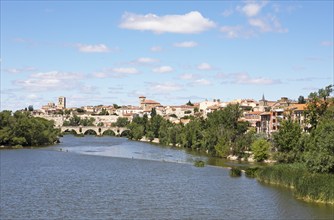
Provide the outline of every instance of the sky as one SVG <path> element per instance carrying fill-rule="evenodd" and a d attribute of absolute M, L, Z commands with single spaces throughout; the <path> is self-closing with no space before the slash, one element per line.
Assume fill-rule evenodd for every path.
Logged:
<path fill-rule="evenodd" d="M 194 102 L 217 99 L 228 101 L 236 99 L 251 99 L 260 100 L 264 93 L 266 100 L 277 100 L 284 96 L 296 101 L 300 95 L 307 97 L 309 93 L 334 83 L 333 56 L 333 16 L 334 4 L 332 0 L 326 1 L 9 1 L 1 0 L 1 103 L 0 110 L 19 110 L 32 104 L 36 110 L 49 102 L 57 102 L 59 96 L 65 96 L 67 100 L 67 107 L 79 107 L 87 105 L 139 105 L 139 96 L 143 95 L 164 105 L 181 105 L 189 101 Z"/>

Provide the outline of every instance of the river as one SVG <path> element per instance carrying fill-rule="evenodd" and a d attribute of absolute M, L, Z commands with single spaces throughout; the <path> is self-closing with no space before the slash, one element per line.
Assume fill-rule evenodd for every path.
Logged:
<path fill-rule="evenodd" d="M 228 169 L 215 166 L 207 166 L 200 168 L 193 166 L 193 161 L 198 159 L 209 161 L 208 157 L 195 155 L 180 149 L 159 146 L 146 143 L 130 141 L 125 138 L 84 136 L 80 138 L 68 135 L 61 138 L 61 144 L 49 147 L 37 149 L 1 150 L 1 202 L 0 219 L 332 219 L 334 214 L 333 206 L 321 205 L 303 202 L 294 198 L 290 190 L 280 187 L 265 185 L 247 177 L 231 178 Z"/>

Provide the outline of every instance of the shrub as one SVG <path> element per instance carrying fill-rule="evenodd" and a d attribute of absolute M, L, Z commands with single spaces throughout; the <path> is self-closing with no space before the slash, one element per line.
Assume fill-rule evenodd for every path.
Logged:
<path fill-rule="evenodd" d="M 252 151 L 254 155 L 254 159 L 258 162 L 264 161 L 264 160 L 268 159 L 269 155 L 270 143 L 266 140 L 261 138 L 254 141 L 251 146 Z"/>
<path fill-rule="evenodd" d="M 198 160 L 194 162 L 194 166 L 199 167 L 204 167 L 205 166 L 205 162 L 200 160 Z"/>
<path fill-rule="evenodd" d="M 259 169 L 259 167 L 249 167 L 245 169 L 245 173 L 246 177 L 253 178 L 255 178 L 257 174 L 257 172 Z"/>
<path fill-rule="evenodd" d="M 241 175 L 241 169 L 234 167 L 232 167 L 230 171 L 230 176 L 233 177 L 240 177 Z"/>
<path fill-rule="evenodd" d="M 281 164 L 277 165 L 259 168 L 257 172 L 257 179 L 262 182 L 281 185 L 283 186 L 292 188 L 294 192 L 295 196 L 302 199 L 325 203 L 334 204 L 334 175 L 328 174 L 310 173 L 304 165 L 300 164 Z"/>

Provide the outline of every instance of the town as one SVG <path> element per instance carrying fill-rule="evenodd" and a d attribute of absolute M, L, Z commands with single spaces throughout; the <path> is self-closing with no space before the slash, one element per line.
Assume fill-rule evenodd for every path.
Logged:
<path fill-rule="evenodd" d="M 165 106 L 157 101 L 148 99 L 144 96 L 140 96 L 138 102 L 139 106 L 126 105 L 128 106 L 119 106 L 116 104 L 105 106 L 106 105 L 90 106 L 83 106 L 79 108 L 66 108 L 66 97 L 60 96 L 57 104 L 51 102 L 41 108 L 33 111 L 33 115 L 54 121 L 57 128 L 66 125 L 66 121 L 72 116 L 75 115 L 83 119 L 91 120 L 91 125 L 105 127 L 109 127 L 116 123 L 118 118 L 125 118 L 131 122 L 133 118 L 137 116 L 141 117 L 146 114 L 150 117 L 151 109 L 155 109 L 156 113 L 165 119 L 177 124 L 179 123 L 186 124 L 194 117 L 201 117 L 206 118 L 209 113 L 225 108 L 228 104 L 238 104 L 243 111 L 243 115 L 239 120 L 249 122 L 249 125 L 255 129 L 257 133 L 263 133 L 269 136 L 272 133 L 279 130 L 281 121 L 288 115 L 304 129 L 308 127 L 306 126 L 303 113 L 306 106 L 306 101 L 303 96 L 299 97 L 298 101 L 294 101 L 284 97 L 276 101 L 272 101 L 266 100 L 264 94 L 259 101 L 252 99 L 239 99 L 228 102 L 223 102 L 219 99 L 207 100 L 197 103 L 193 103 L 189 102 L 183 105 L 175 106 Z"/>

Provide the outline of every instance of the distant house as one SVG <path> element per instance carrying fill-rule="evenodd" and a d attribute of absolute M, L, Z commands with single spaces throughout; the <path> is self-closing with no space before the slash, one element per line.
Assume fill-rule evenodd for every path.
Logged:
<path fill-rule="evenodd" d="M 155 108 L 161 106 L 161 104 L 160 103 L 153 100 L 149 100 L 144 96 L 140 96 L 139 99 L 140 108 L 145 112 L 151 112 L 153 108 Z"/>

